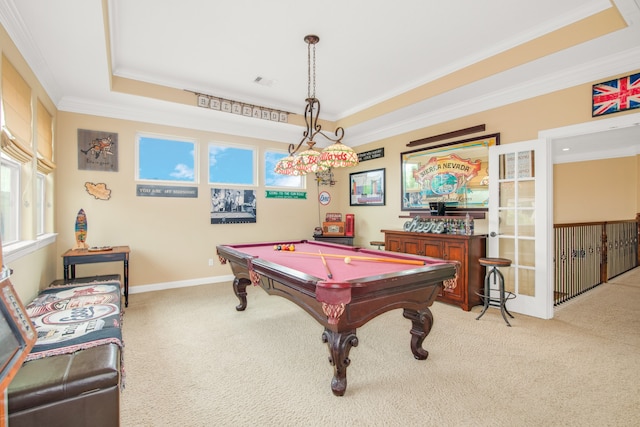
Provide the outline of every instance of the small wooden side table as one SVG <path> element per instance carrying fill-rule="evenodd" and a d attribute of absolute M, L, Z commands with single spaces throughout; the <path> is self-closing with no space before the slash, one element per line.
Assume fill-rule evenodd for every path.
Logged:
<path fill-rule="evenodd" d="M 130 250 L 129 246 L 114 246 L 108 250 L 91 251 L 88 249 L 70 249 L 63 254 L 64 278 L 66 280 L 76 278 L 75 266 L 78 264 L 101 263 L 105 262 L 122 261 L 124 265 L 124 287 L 125 307 L 128 307 L 128 290 L 129 256 Z"/>
<path fill-rule="evenodd" d="M 354 237 L 350 236 L 314 236 L 314 240 L 319 241 L 341 244 L 351 246 L 353 246 L 354 241 Z"/>

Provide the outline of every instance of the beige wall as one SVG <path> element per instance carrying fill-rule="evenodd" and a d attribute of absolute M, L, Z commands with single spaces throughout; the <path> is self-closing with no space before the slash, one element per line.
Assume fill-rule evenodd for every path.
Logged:
<path fill-rule="evenodd" d="M 359 152 L 381 147 L 385 147 L 385 158 L 365 162 L 347 171 L 341 171 L 337 178 L 340 188 L 349 180 L 348 173 L 385 167 L 387 179 L 386 207 L 349 207 L 346 188 L 341 193 L 340 211 L 356 213 L 356 243 L 366 246 L 371 239 L 380 240 L 383 236 L 379 229 L 398 229 L 406 221 L 400 208 L 400 153 L 410 149 L 405 145 L 411 141 L 481 124 L 486 124 L 486 131 L 482 134 L 500 133 L 502 144 L 537 139 L 540 131 L 599 120 L 591 117 L 591 86 L 594 82 L 582 85 L 472 115 L 358 147 Z M 596 166 L 599 162 L 581 162 L 557 166 L 553 172 L 562 176 L 554 176 L 554 191 L 564 194 L 575 194 L 576 179 L 565 180 L 564 168 L 571 168 L 572 174 L 588 179 L 602 188 L 613 184 L 614 176 L 619 176 L 624 182 L 617 178 L 615 191 L 619 196 L 610 199 L 610 208 L 606 210 L 588 207 L 597 203 L 593 195 L 585 192 L 580 196 L 569 199 L 556 197 L 554 209 L 554 222 L 598 221 L 635 218 L 635 212 L 640 212 L 640 166 L 640 156 L 606 161 L 600 166 Z M 607 173 L 610 163 L 623 162 L 627 169 L 616 169 L 613 175 Z M 479 220 L 476 225 L 477 233 L 487 232 L 487 220 Z M 637 109 L 616 115 L 637 114 Z M 348 129 L 346 129 L 345 141 L 348 141 Z M 630 70 L 629 75 L 638 71 Z"/>
<path fill-rule="evenodd" d="M 15 261 L 7 264 L 14 272 L 10 279 L 17 293 L 23 302 L 29 302 L 38 294 L 39 290 L 49 285 L 52 281 L 56 279 L 56 267 L 61 260 L 57 253 L 56 244 L 51 244 Z"/>
<path fill-rule="evenodd" d="M 88 225 L 87 242 L 90 246 L 127 245 L 131 246 L 130 265 L 130 281 L 132 286 L 182 281 L 230 274 L 229 266 L 220 266 L 215 251 L 216 245 L 222 244 L 283 239 L 302 239 L 311 237 L 318 218 L 317 187 L 312 179 L 308 179 L 307 200 L 266 199 L 264 186 L 256 187 L 257 203 L 257 224 L 210 224 L 210 187 L 207 183 L 207 144 L 211 141 L 238 143 L 259 147 L 258 157 L 262 158 L 264 148 L 286 149 L 285 145 L 270 142 L 157 125 L 62 112 L 58 114 L 56 192 L 56 208 L 59 254 L 75 244 L 74 228 L 76 215 L 81 208 L 86 211 Z M 135 175 L 135 144 L 137 132 L 196 139 L 199 147 L 200 183 L 198 187 L 198 198 L 137 197 Z M 77 129 L 113 132 L 118 134 L 119 170 L 115 172 L 78 170 Z M 111 192 L 110 200 L 98 200 L 85 191 L 85 182 L 105 183 Z M 114 270 L 109 264 L 78 265 L 76 275 L 88 275 Z M 57 268 L 58 276 L 62 277 L 62 263 Z M 210 258 L 215 260 L 213 268 L 207 265 Z"/>
<path fill-rule="evenodd" d="M 590 84 L 588 84 L 506 106 L 358 147 L 357 152 L 384 147 L 386 157 L 364 162 L 355 168 L 335 170 L 336 185 L 319 187 L 332 195 L 332 202 L 323 208 L 317 202 L 318 188 L 312 176 L 307 178 L 307 200 L 265 199 L 265 187 L 257 187 L 257 224 L 213 225 L 209 223 L 209 185 L 201 181 L 198 199 L 148 198 L 135 196 L 135 138 L 138 131 L 193 138 L 199 142 L 201 153 L 206 153 L 207 142 L 214 140 L 259 146 L 260 159 L 264 148 L 286 148 L 283 144 L 185 129 L 62 112 L 58 113 L 56 193 L 56 210 L 59 254 L 74 243 L 73 225 L 79 208 L 86 210 L 89 225 L 88 240 L 89 245 L 116 245 L 127 244 L 131 246 L 131 286 L 197 280 L 230 274 L 229 267 L 218 264 L 214 248 L 217 244 L 308 238 L 327 212 L 354 213 L 356 218 L 356 245 L 369 246 L 369 241 L 384 239 L 380 229 L 398 229 L 407 220 L 400 208 L 400 153 L 410 149 L 405 145 L 410 141 L 483 123 L 487 125 L 485 134 L 500 132 L 502 144 L 537 138 L 539 131 L 590 121 Z M 634 218 L 638 207 L 637 162 L 633 157 L 596 162 L 584 162 L 557 166 L 555 184 L 556 197 L 555 222 L 591 221 Z M 91 172 L 77 169 L 77 128 L 119 133 L 119 172 Z M 382 207 L 349 207 L 348 187 L 350 173 L 386 167 L 386 205 Z M 635 177 L 618 186 L 608 209 L 589 208 L 598 202 L 587 192 L 577 194 L 574 175 L 588 177 L 593 181 L 592 186 L 606 187 L 621 180 L 623 173 L 631 171 Z M 86 181 L 103 182 L 113 191 L 109 201 L 96 200 L 83 189 Z M 80 266 L 78 274 L 85 275 L 113 271 L 114 266 L 98 265 Z M 478 233 L 486 232 L 486 220 L 479 220 L 476 226 Z M 207 171 L 206 156 L 200 155 L 200 171 Z M 606 174 L 609 169 L 615 170 L 620 176 Z M 57 274 L 62 276 L 62 265 L 58 262 Z M 210 258 L 215 258 L 214 267 L 207 266 Z M 594 168 L 602 172 L 600 176 L 593 175 Z M 201 173 L 201 178 L 206 181 L 206 173 Z"/>
<path fill-rule="evenodd" d="M 636 214 L 640 214 L 640 155 L 636 156 L 636 175 L 635 179 L 636 185 L 636 208 L 635 210 Z"/>
<path fill-rule="evenodd" d="M 640 156 L 571 163 L 554 165 L 554 224 L 611 220 L 625 220 L 634 219 L 639 210 L 638 192 L 640 188 L 638 167 Z"/>
<path fill-rule="evenodd" d="M 230 275 L 229 267 L 220 265 L 215 254 L 216 244 L 308 238 L 327 212 L 355 213 L 356 217 L 356 245 L 368 246 L 369 241 L 382 239 L 381 229 L 399 228 L 406 220 L 400 210 L 400 152 L 408 151 L 407 142 L 484 123 L 487 133 L 500 133 L 502 144 L 537 138 L 539 131 L 597 120 L 590 117 L 591 82 L 528 100 L 486 111 L 357 147 L 357 152 L 385 147 L 385 158 L 365 162 L 352 169 L 336 170 L 336 186 L 320 188 L 330 192 L 332 200 L 328 206 L 320 208 L 317 200 L 318 188 L 312 176 L 307 178 L 307 200 L 265 199 L 265 187 L 257 187 L 258 223 L 242 225 L 211 225 L 209 219 L 209 187 L 206 182 L 206 155 L 200 155 L 201 180 L 198 199 L 153 198 L 136 197 L 135 166 L 135 139 L 137 131 L 197 139 L 201 153 L 205 153 L 210 140 L 258 146 L 260 159 L 265 148 L 286 148 L 285 144 L 151 124 L 63 112 L 57 114 L 55 138 L 55 158 L 58 168 L 49 179 L 53 186 L 53 209 L 48 222 L 59 235 L 56 244 L 21 259 L 10 266 L 17 270 L 13 280 L 22 298 L 27 300 L 37 289 L 62 276 L 61 254 L 73 245 L 75 217 L 80 207 L 86 211 L 88 218 L 88 244 L 93 245 L 128 245 L 132 248 L 130 279 L 132 287 L 153 284 L 188 284 L 191 280 L 200 282 Z M 559 165 L 554 169 L 556 198 L 555 220 L 565 222 L 593 220 L 631 219 L 640 209 L 640 190 L 638 182 L 640 156 L 633 158 Z M 77 132 L 78 128 L 119 133 L 119 172 L 104 172 L 77 170 Z M 349 173 L 386 167 L 386 205 L 382 207 L 350 207 L 348 195 Z M 6 34 L 1 31 L 2 48 L 19 70 L 33 76 Z M 105 183 L 112 192 L 110 201 L 96 200 L 85 191 L 84 182 Z M 120 265 L 96 264 L 78 266 L 78 276 L 120 271 Z M 610 195 L 606 210 L 595 206 L 594 194 Z M 486 224 L 481 220 L 477 225 L 478 232 L 486 231 Z M 213 268 L 207 265 L 210 258 L 215 260 Z M 582 176 L 584 180 L 576 184 L 576 176 Z M 585 188 L 598 188 L 599 193 Z M 347 127 L 345 141 L 350 136 Z"/>

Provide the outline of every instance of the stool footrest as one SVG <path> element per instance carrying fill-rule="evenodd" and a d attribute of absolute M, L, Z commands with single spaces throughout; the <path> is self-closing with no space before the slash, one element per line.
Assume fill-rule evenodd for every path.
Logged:
<path fill-rule="evenodd" d="M 474 292 L 482 299 L 489 298 L 491 302 L 491 300 L 499 301 L 501 300 L 500 296 L 494 296 L 490 295 L 488 296 L 481 292 Z M 517 298 L 516 297 L 514 293 L 507 291 L 504 292 L 505 295 L 504 300 L 506 301 Z M 490 291 L 500 292 L 499 291 L 499 289 L 490 289 Z"/>

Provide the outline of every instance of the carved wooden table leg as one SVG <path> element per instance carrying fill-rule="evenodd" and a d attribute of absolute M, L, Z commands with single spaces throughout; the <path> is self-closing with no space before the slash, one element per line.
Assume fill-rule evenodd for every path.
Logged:
<path fill-rule="evenodd" d="M 235 294 L 240 301 L 240 304 L 236 306 L 236 311 L 244 311 L 247 306 L 247 294 L 246 289 L 249 284 L 251 284 L 251 280 L 236 277 L 233 282 L 233 289 Z"/>
<path fill-rule="evenodd" d="M 346 390 L 347 383 L 346 374 L 346 370 L 350 363 L 349 354 L 351 347 L 355 347 L 359 344 L 355 329 L 343 332 L 334 332 L 325 328 L 322 337 L 323 342 L 327 343 L 329 351 L 329 361 L 334 367 L 334 375 L 331 383 L 331 387 L 334 395 L 339 396 L 343 396 Z"/>
<path fill-rule="evenodd" d="M 404 317 L 412 321 L 412 327 L 410 332 L 412 336 L 411 341 L 411 350 L 415 358 L 419 360 L 423 360 L 427 358 L 430 353 L 422 348 L 422 344 L 424 340 L 430 332 L 433 324 L 433 316 L 429 308 L 424 309 L 426 310 L 419 311 L 404 309 L 403 314 Z"/>

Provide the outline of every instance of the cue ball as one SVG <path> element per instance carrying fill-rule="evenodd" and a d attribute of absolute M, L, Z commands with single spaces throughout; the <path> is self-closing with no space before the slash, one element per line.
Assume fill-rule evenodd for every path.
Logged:
<path fill-rule="evenodd" d="M 351 262 L 351 258 L 349 257 L 345 257 L 344 260 L 345 264 L 350 264 Z"/>

